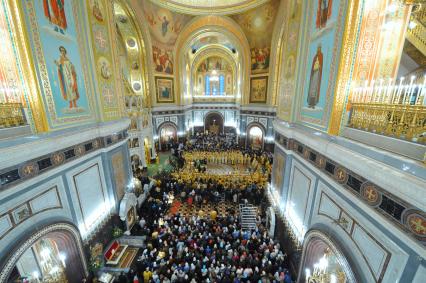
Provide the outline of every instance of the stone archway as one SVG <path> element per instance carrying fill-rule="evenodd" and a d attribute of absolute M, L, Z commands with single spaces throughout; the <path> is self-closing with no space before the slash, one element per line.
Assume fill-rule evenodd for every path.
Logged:
<path fill-rule="evenodd" d="M 83 248 L 83 244 L 78 229 L 70 223 L 57 223 L 56 224 L 48 225 L 34 233 L 22 241 L 17 246 L 18 248 L 12 251 L 10 255 L 0 267 L 0 283 L 8 282 L 9 278 L 17 263 L 26 251 L 32 248 L 39 241 L 43 239 L 54 241 L 58 249 L 63 256 L 61 259 L 65 267 L 65 272 L 66 278 L 69 283 L 78 283 L 88 275 L 87 265 Z"/>
<path fill-rule="evenodd" d="M 264 146 L 265 130 L 263 126 L 261 124 L 257 123 L 252 123 L 247 127 L 246 138 L 246 147 L 248 147 L 252 149 L 262 150 Z"/>
<path fill-rule="evenodd" d="M 161 150 L 167 149 L 169 143 L 173 141 L 176 142 L 178 137 L 177 134 L 177 128 L 175 124 L 170 122 L 165 122 L 158 127 L 159 148 Z"/>
<path fill-rule="evenodd" d="M 210 112 L 205 116 L 204 123 L 204 131 L 206 131 L 206 130 L 210 133 L 218 135 L 219 134 L 223 134 L 224 132 L 224 119 L 222 114 L 218 112 Z"/>
<path fill-rule="evenodd" d="M 298 282 L 302 283 L 317 282 L 318 273 L 321 272 L 322 276 L 328 276 L 328 282 L 344 282 L 351 283 L 360 282 L 356 276 L 346 256 L 335 241 L 325 234 L 318 230 L 312 230 L 307 233 L 304 241 L 303 252 L 298 277 Z"/>

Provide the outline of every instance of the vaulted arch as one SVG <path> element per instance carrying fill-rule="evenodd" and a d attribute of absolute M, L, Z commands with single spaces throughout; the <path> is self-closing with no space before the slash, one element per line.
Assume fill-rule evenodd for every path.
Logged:
<path fill-rule="evenodd" d="M 228 49 L 228 54 L 232 53 L 235 61 L 238 74 L 236 95 L 239 99 L 238 103 L 243 103 L 248 102 L 248 95 L 249 90 L 248 79 L 250 75 L 250 47 L 246 37 L 240 26 L 230 18 L 217 16 L 205 16 L 195 18 L 187 24 L 178 37 L 174 50 L 174 55 L 178 60 L 178 64 L 175 64 L 174 70 L 177 79 L 175 91 L 178 97 L 177 102 L 180 104 L 191 102 L 190 98 L 185 100 L 182 94 L 190 87 L 188 78 L 188 72 L 190 72 L 190 66 L 198 51 L 193 52 L 192 45 L 201 37 L 211 34 L 220 34 L 226 37 L 231 45 L 226 47 L 222 46 L 222 50 Z M 209 46 L 200 48 L 200 52 Z"/>

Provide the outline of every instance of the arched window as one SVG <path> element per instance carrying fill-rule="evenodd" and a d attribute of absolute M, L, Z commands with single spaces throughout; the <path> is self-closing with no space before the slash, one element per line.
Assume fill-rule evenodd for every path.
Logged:
<path fill-rule="evenodd" d="M 223 95 L 227 94 L 225 92 L 225 79 L 224 75 L 220 75 L 219 80 L 219 95 Z"/>
<path fill-rule="evenodd" d="M 205 77 L 205 95 L 210 95 L 210 77 L 211 76 L 207 75 Z"/>

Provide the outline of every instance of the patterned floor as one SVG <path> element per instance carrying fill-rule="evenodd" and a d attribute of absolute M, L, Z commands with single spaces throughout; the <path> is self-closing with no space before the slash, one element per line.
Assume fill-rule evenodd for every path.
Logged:
<path fill-rule="evenodd" d="M 217 211 L 217 216 L 224 217 L 231 214 L 238 216 L 239 212 L 238 206 L 231 202 L 227 201 L 221 201 L 217 203 L 207 202 L 203 204 L 199 205 L 194 204 L 190 207 L 187 202 L 183 202 L 179 199 L 175 199 L 174 202 L 180 202 L 180 205 L 173 204 L 172 207 L 178 208 L 177 212 L 186 217 L 194 215 L 199 215 L 201 209 L 202 213 L 206 217 L 210 217 L 210 212 L 214 210 Z M 173 208 L 173 213 L 175 210 Z"/>
<path fill-rule="evenodd" d="M 225 175 L 236 172 L 242 174 L 250 175 L 249 174 L 248 167 L 247 167 L 243 165 L 235 165 L 233 166 L 225 164 L 209 164 L 211 163 L 207 164 L 206 172 L 210 174 L 217 175 Z"/>

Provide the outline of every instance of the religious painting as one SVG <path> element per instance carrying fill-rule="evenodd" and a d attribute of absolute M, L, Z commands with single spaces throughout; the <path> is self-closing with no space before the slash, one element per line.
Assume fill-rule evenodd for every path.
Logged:
<path fill-rule="evenodd" d="M 280 193 L 283 185 L 284 174 L 285 164 L 285 155 L 282 154 L 278 152 L 277 151 L 274 157 L 273 170 L 272 175 L 273 173 L 273 186 L 275 190 L 279 193 Z"/>
<path fill-rule="evenodd" d="M 156 82 L 157 102 L 160 103 L 172 103 L 174 102 L 173 83 L 173 79 L 169 78 L 161 77 L 156 77 Z"/>
<path fill-rule="evenodd" d="M 127 229 L 130 230 L 131 230 L 136 222 L 136 211 L 134 206 L 131 206 L 127 213 L 126 221 L 127 223 Z"/>
<path fill-rule="evenodd" d="M 267 76 L 264 76 L 260 77 L 252 77 L 250 83 L 250 103 L 266 103 L 267 92 L 268 78 Z"/>
<path fill-rule="evenodd" d="M 335 1 L 327 1 L 327 6 L 319 6 L 329 8 L 333 5 L 331 15 L 327 21 L 326 27 L 320 30 L 316 26 L 316 17 L 318 12 L 319 2 L 315 0 L 313 9 L 310 11 L 312 18 L 310 30 L 304 38 L 309 41 L 309 46 L 303 57 L 301 68 L 303 68 L 301 74 L 304 74 L 303 81 L 303 96 L 300 96 L 300 101 L 301 109 L 297 113 L 298 120 L 303 123 L 320 130 L 327 130 L 329 119 L 333 105 L 333 99 L 338 69 L 338 64 L 341 51 L 343 31 L 345 27 L 345 11 L 347 2 L 334 0 Z"/>
<path fill-rule="evenodd" d="M 119 152 L 114 153 L 111 158 L 112 166 L 114 173 L 115 186 L 117 194 L 117 198 L 120 199 L 124 196 L 125 190 L 126 185 L 127 187 L 127 176 L 124 164 L 124 160 L 123 153 L 122 151 L 117 151 Z"/>
<path fill-rule="evenodd" d="M 102 22 L 104 21 L 103 11 L 104 11 L 102 3 L 102 0 L 91 0 L 90 2 L 90 6 L 92 15 L 97 21 Z"/>
<path fill-rule="evenodd" d="M 183 27 L 192 17 L 185 15 L 173 12 L 167 9 L 162 8 L 149 1 L 142 1 L 143 10 L 146 22 L 147 21 L 152 41 L 152 57 L 154 61 L 154 70 L 158 73 L 173 75 L 173 49 L 176 42 L 177 38 Z"/>
<path fill-rule="evenodd" d="M 327 22 L 330 18 L 332 14 L 332 4 L 333 0 L 318 0 L 318 5 L 316 15 L 316 20 L 315 24 L 317 29 L 321 29 L 326 27 L 327 23 Z"/>
<path fill-rule="evenodd" d="M 106 58 L 101 56 L 102 57 L 99 57 L 97 65 L 98 71 L 98 72 L 101 76 L 103 79 L 108 80 L 112 75 L 111 67 L 109 62 Z"/>
<path fill-rule="evenodd" d="M 164 73 L 172 75 L 173 73 L 173 52 L 172 50 L 168 50 L 154 46 L 152 46 L 153 60 L 153 61 L 155 65 L 155 71 L 159 73 Z"/>
<path fill-rule="evenodd" d="M 219 72 L 222 71 L 226 71 L 231 72 L 232 70 L 230 65 L 224 58 L 216 56 L 211 56 L 213 57 L 209 57 L 202 61 L 198 67 L 197 72 L 202 73 L 210 72 L 214 70 Z"/>
<path fill-rule="evenodd" d="M 88 77 L 87 67 L 81 63 L 87 59 L 83 56 L 87 56 L 84 50 L 82 33 L 80 32 L 83 27 L 79 25 L 82 21 L 78 2 L 70 1 L 44 0 L 42 1 L 25 1 L 24 10 L 29 32 L 31 46 L 34 51 L 35 64 L 38 78 L 42 87 L 43 98 L 48 108 L 50 125 L 54 127 L 66 122 L 75 122 L 86 119 L 90 114 L 89 102 L 87 97 Z"/>
<path fill-rule="evenodd" d="M 273 0 L 256 8 L 240 14 L 232 16 L 232 17 L 242 28 L 249 42 L 251 55 L 251 69 L 253 74 L 267 73 L 269 69 L 270 57 L 271 50 L 270 50 L 274 26 L 277 12 L 279 9 L 280 1 Z"/>
<path fill-rule="evenodd" d="M 252 73 L 256 74 L 257 73 L 263 73 L 267 72 L 269 67 L 270 53 L 270 49 L 269 47 L 259 48 L 255 48 L 257 47 L 251 49 L 251 65 Z"/>
<path fill-rule="evenodd" d="M 307 101 L 308 107 L 314 109 L 316 105 L 317 105 L 319 101 L 321 82 L 322 77 L 323 61 L 323 54 L 321 51 L 321 45 L 319 45 L 317 49 L 317 52 L 314 57 L 311 66 L 309 85 Z"/>
<path fill-rule="evenodd" d="M 319 121 L 323 118 L 325 113 L 324 110 L 329 100 L 327 92 L 328 92 L 328 86 L 330 78 L 329 74 L 331 66 L 330 60 L 332 56 L 332 42 L 327 41 L 333 37 L 333 33 L 329 33 L 315 42 L 315 44 L 311 44 L 309 52 L 308 62 L 305 67 L 306 69 L 306 76 L 304 86 L 304 98 L 301 114 L 305 117 L 312 121 Z"/>

